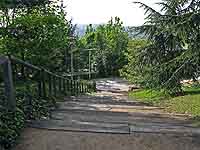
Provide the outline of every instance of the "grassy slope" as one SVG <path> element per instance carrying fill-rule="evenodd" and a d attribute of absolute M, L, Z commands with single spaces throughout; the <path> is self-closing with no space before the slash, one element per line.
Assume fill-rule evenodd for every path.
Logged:
<path fill-rule="evenodd" d="M 149 103 L 166 108 L 167 111 L 172 112 L 188 114 L 190 114 L 194 116 L 200 116 L 200 88 L 185 88 L 185 96 L 171 97 L 169 95 L 165 95 L 164 93 L 159 91 L 145 90 L 140 90 L 135 92 L 131 92 L 129 93 L 129 97 L 132 98 L 137 99 L 137 100 Z"/>

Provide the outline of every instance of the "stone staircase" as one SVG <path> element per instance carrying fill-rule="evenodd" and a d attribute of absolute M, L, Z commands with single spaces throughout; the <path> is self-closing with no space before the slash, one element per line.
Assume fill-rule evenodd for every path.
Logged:
<path fill-rule="evenodd" d="M 131 134 L 136 132 L 151 133 L 158 133 L 167 134 L 165 133 L 181 134 L 191 136 L 198 134 L 200 135 L 200 129 L 193 127 L 192 122 L 186 116 L 182 115 L 169 114 L 164 112 L 162 108 L 159 108 L 146 105 L 144 103 L 123 101 L 124 100 L 117 101 L 107 98 L 107 99 L 100 97 L 100 98 L 93 96 L 88 97 L 83 95 L 82 97 L 77 97 L 66 99 L 64 103 L 60 103 L 58 109 L 53 110 L 51 116 L 51 120 L 45 120 L 33 121 L 29 123 L 29 126 L 33 128 L 47 129 L 50 130 L 75 131 L 87 132 L 104 133 L 118 133 Z"/>
<path fill-rule="evenodd" d="M 52 111 L 51 118 L 50 120 L 45 120 L 33 121 L 28 124 L 30 126 L 25 131 L 22 137 L 21 143 L 16 148 L 16 150 L 85 150 L 160 150 L 200 150 L 200 129 L 194 127 L 192 122 L 188 116 L 177 114 L 171 114 L 164 112 L 163 108 L 152 107 L 147 104 L 128 100 L 126 94 L 118 92 L 102 91 L 93 95 L 65 98 L 65 102 L 58 104 L 58 108 Z"/>

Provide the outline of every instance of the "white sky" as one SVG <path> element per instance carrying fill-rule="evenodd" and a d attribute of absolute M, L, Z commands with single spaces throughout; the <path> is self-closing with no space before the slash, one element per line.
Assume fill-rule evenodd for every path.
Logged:
<path fill-rule="evenodd" d="M 68 14 L 68 17 L 73 19 L 73 23 L 78 24 L 98 24 L 105 23 L 112 17 L 119 16 L 124 23 L 124 25 L 129 26 L 135 26 L 142 25 L 144 22 L 144 12 L 142 8 L 138 8 L 140 6 L 132 3 L 134 1 L 138 1 L 143 2 L 156 9 L 160 8 L 154 4 L 157 2 L 159 2 L 162 0 L 64 0 L 65 6 L 67 7 L 66 10 Z"/>

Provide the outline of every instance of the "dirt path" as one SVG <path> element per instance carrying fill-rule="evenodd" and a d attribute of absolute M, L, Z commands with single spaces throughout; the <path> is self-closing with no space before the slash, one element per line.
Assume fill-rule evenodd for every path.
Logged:
<path fill-rule="evenodd" d="M 162 150 L 200 150 L 200 129 L 193 127 L 187 116 L 182 115 L 165 113 L 162 108 L 153 107 L 146 104 L 131 100 L 128 100 L 127 93 L 129 86 L 127 82 L 120 79 L 102 79 L 97 81 L 97 88 L 99 92 L 94 95 L 66 98 L 65 103 L 60 103 L 59 109 L 57 109 L 52 112 L 52 116 L 50 120 L 35 121 L 30 123 L 30 128 L 26 128 L 15 150 Z"/>

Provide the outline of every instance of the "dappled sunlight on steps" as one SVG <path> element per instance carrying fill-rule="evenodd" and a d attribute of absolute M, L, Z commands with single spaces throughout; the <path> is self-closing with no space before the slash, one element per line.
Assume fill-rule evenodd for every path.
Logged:
<path fill-rule="evenodd" d="M 37 150 L 53 150 L 53 147 L 58 150 L 72 149 L 77 150 L 109 150 L 113 149 L 118 150 L 175 150 L 199 150 L 200 144 L 199 140 L 200 134 L 200 129 L 193 127 L 193 124 L 189 116 L 178 114 L 173 114 L 167 113 L 161 108 L 151 106 L 147 104 L 134 101 L 129 101 L 126 93 L 122 89 L 122 92 L 114 92 L 102 91 L 97 94 L 74 97 L 66 97 L 63 102 L 58 103 L 58 107 L 51 112 L 51 120 L 45 120 L 31 121 L 27 124 L 30 128 L 26 129 L 22 138 L 22 143 L 17 146 L 17 150 L 25 150 L 23 146 L 28 144 L 28 150 L 33 150 L 34 144 L 37 148 Z M 41 138 L 43 144 L 36 139 Z M 29 138 L 33 136 L 33 140 Z M 123 95 L 120 98 L 119 94 Z"/>

